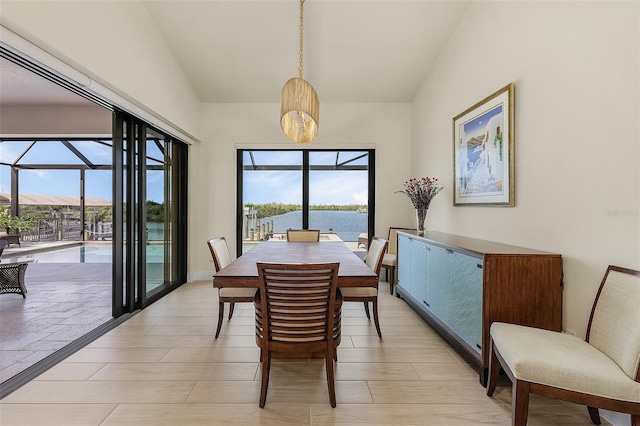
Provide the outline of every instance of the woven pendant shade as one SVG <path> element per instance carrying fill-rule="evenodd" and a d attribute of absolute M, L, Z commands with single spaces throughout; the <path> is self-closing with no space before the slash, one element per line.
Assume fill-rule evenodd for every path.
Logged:
<path fill-rule="evenodd" d="M 285 83 L 282 91 L 281 114 L 281 127 L 286 136 L 297 143 L 309 143 L 317 136 L 319 123 L 319 100 L 316 92 L 309 82 L 301 78 L 292 78 Z"/>

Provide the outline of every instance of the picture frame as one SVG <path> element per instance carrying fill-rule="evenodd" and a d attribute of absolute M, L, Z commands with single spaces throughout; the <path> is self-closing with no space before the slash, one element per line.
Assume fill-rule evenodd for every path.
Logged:
<path fill-rule="evenodd" d="M 477 206 L 502 206 L 515 207 L 514 134 L 514 84 L 510 83 L 453 118 L 454 206 L 472 205 Z"/>

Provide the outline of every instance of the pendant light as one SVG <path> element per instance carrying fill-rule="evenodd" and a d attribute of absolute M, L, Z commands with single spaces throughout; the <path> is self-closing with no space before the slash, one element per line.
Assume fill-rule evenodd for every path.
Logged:
<path fill-rule="evenodd" d="M 293 78 L 287 81 L 284 86 L 282 92 L 281 112 L 280 116 L 281 127 L 286 136 L 295 142 L 300 143 L 309 143 L 317 136 L 319 123 L 319 102 L 317 94 L 315 90 L 310 83 L 303 79 L 303 42 L 304 0 L 300 0 L 299 49 L 299 57 L 298 78 Z"/>

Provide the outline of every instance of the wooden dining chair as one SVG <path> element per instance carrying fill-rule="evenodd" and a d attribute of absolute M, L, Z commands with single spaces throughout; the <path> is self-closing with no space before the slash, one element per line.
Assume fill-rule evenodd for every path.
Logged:
<path fill-rule="evenodd" d="M 320 232 L 319 230 L 297 229 L 287 229 L 287 241 L 296 242 L 315 242 L 319 241 Z"/>
<path fill-rule="evenodd" d="M 233 315 L 235 303 L 252 302 L 256 292 L 256 288 L 219 288 L 218 291 L 219 304 L 218 321 L 215 337 L 217 339 L 221 330 L 224 314 L 224 303 L 229 303 L 230 307 L 228 317 L 229 321 Z M 216 272 L 220 271 L 224 267 L 231 263 L 231 256 L 228 246 L 224 237 L 218 237 L 209 240 L 207 243 L 212 256 Z"/>
<path fill-rule="evenodd" d="M 397 231 L 415 231 L 415 228 L 389 227 L 388 244 L 387 251 L 384 255 L 381 267 L 385 269 L 385 273 L 387 281 L 389 285 L 390 294 L 393 294 L 396 281 L 397 251 Z"/>
<path fill-rule="evenodd" d="M 256 318 L 256 343 L 261 348 L 262 378 L 259 406 L 264 409 L 266 401 L 272 357 L 308 357 L 324 354 L 330 405 L 336 407 L 334 376 L 334 360 L 340 334 L 340 309 L 342 301 L 337 290 L 339 262 L 331 263 L 292 264 L 257 263 L 259 278 L 259 292 L 255 295 Z"/>
<path fill-rule="evenodd" d="M 363 302 L 367 318 L 370 319 L 369 303 L 372 303 L 374 322 L 378 336 L 382 337 L 379 323 L 378 312 L 378 287 L 348 287 L 339 289 L 345 302 Z M 387 240 L 374 236 L 371 241 L 365 261 L 368 266 L 379 276 L 383 257 L 388 244 Z"/>

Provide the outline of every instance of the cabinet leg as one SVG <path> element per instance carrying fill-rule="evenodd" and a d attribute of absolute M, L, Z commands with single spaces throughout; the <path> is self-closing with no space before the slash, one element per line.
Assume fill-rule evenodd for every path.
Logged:
<path fill-rule="evenodd" d="M 481 368 L 479 375 L 479 381 L 482 386 L 486 388 L 487 383 L 488 379 L 488 368 L 483 368 L 485 367 Z"/>

